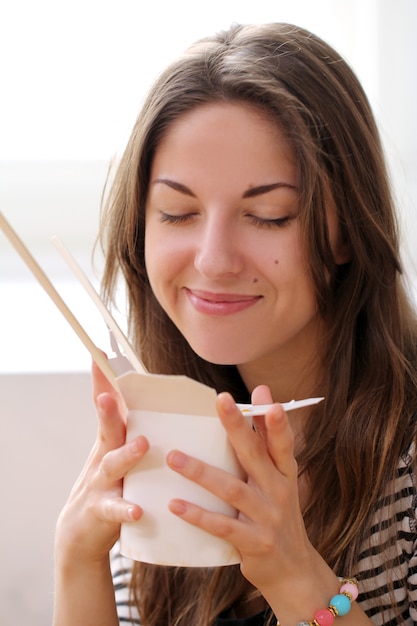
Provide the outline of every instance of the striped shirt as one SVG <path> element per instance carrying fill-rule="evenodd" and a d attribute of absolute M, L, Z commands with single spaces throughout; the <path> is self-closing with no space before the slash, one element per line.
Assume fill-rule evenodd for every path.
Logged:
<path fill-rule="evenodd" d="M 394 495 L 394 503 L 390 506 L 384 498 L 379 503 L 371 529 L 370 543 L 360 552 L 356 576 L 359 581 L 360 594 L 357 601 L 376 626 L 412 626 L 417 624 L 417 526 L 416 522 L 417 500 L 417 492 L 415 476 L 412 460 L 414 449 L 414 444 L 400 460 L 392 487 L 388 486 L 387 492 Z M 392 590 L 388 585 L 387 570 L 392 581 Z M 391 537 L 397 537 L 395 542 L 388 542 Z M 395 613 L 399 615 L 396 620 Z"/>
<path fill-rule="evenodd" d="M 370 540 L 360 554 L 355 575 L 358 579 L 360 592 L 358 602 L 375 626 L 417 626 L 417 490 L 414 471 L 411 462 L 414 449 L 412 446 L 408 453 L 404 454 L 400 460 L 395 478 L 389 492 L 394 494 L 394 504 L 388 505 L 385 500 L 381 500 L 376 511 L 371 529 Z M 120 626 L 140 624 L 137 609 L 132 604 L 129 597 L 129 585 L 133 562 L 119 554 L 116 546 L 111 555 L 111 561 L 115 594 Z M 233 626 L 243 621 L 221 619 L 221 623 Z M 251 624 L 262 624 L 263 620 L 259 615 L 259 622 L 251 620 Z M 388 584 L 387 570 L 392 581 L 391 590 Z M 388 542 L 394 536 L 398 537 L 396 542 Z"/>

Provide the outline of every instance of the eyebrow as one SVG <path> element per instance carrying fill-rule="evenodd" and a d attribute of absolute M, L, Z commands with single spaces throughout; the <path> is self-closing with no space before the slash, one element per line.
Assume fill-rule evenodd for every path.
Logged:
<path fill-rule="evenodd" d="M 296 186 L 285 182 L 276 182 L 278 183 L 267 184 L 249 188 L 242 195 L 242 199 L 250 198 L 265 194 L 279 188 L 284 188 L 296 190 Z M 158 178 L 152 181 L 152 185 L 157 184 L 163 184 L 185 195 L 196 198 L 195 194 L 184 184 L 165 178 Z"/>
<path fill-rule="evenodd" d="M 275 183 L 266 185 L 262 185 L 255 187 L 250 188 L 243 193 L 242 198 L 251 198 L 260 195 L 268 193 L 276 189 L 280 188 L 284 188 L 296 190 L 296 186 L 288 183 L 282 182 Z"/>

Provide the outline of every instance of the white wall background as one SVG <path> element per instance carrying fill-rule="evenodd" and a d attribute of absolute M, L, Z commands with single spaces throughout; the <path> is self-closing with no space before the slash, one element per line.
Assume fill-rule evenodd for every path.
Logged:
<path fill-rule="evenodd" d="M 0 620 L 1 626 L 47 626 L 52 624 L 53 602 L 53 547 L 56 519 L 81 469 L 94 440 L 95 430 L 95 417 L 91 397 L 90 378 L 87 372 L 80 373 L 32 374 L 4 374 L 0 376 L 1 417 L 0 424 L 0 497 L 1 507 L 0 538 Z"/>
<path fill-rule="evenodd" d="M 410 274 L 414 279 L 417 265 L 417 131 L 416 127 L 417 89 L 415 77 L 417 6 L 415 0 L 215 0 L 205 3 L 182 0 L 145 3 L 138 0 L 5 0 L 0 4 L 0 209 L 14 226 L 98 345 L 107 350 L 106 328 L 82 289 L 76 284 L 48 240 L 52 234 L 58 234 L 94 279 L 90 256 L 97 229 L 100 198 L 109 160 L 123 145 L 147 87 L 159 68 L 196 38 L 238 22 L 289 21 L 311 29 L 334 45 L 352 64 L 365 86 L 380 124 L 404 226 L 404 252 Z M 52 544 L 55 519 L 93 438 L 94 422 L 88 379 L 89 355 L 0 232 L 0 494 L 2 509 L 0 556 L 0 623 L 16 626 L 43 626 L 51 621 L 52 591 Z"/>

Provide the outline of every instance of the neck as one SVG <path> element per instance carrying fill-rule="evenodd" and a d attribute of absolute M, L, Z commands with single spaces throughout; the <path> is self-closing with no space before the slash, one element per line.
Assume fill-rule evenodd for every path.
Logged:
<path fill-rule="evenodd" d="M 279 351 L 256 361 L 239 365 L 238 370 L 250 394 L 259 385 L 268 385 L 274 402 L 287 402 L 293 399 L 300 399 L 314 395 L 320 391 L 319 387 L 322 376 L 322 353 L 316 341 L 296 349 L 294 345 L 284 347 Z"/>
<path fill-rule="evenodd" d="M 268 385 L 274 402 L 285 402 L 321 395 L 321 382 L 323 369 L 321 332 L 316 325 L 308 337 L 304 332 L 303 336 L 282 347 L 279 351 L 253 362 L 239 365 L 238 370 L 250 394 L 259 385 Z M 292 426 L 296 434 L 300 435 L 302 431 L 302 426 L 310 411 L 310 407 L 290 412 L 289 417 Z"/>

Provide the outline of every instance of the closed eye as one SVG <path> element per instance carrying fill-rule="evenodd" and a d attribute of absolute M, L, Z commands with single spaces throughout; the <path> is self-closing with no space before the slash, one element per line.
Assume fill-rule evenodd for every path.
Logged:
<path fill-rule="evenodd" d="M 160 220 L 162 223 L 175 224 L 181 224 L 191 220 L 196 214 L 195 213 L 179 214 L 178 215 L 161 212 L 160 215 Z"/>
<path fill-rule="evenodd" d="M 257 216 L 253 215 L 247 215 L 249 221 L 256 226 L 270 228 L 277 228 L 285 226 L 290 220 L 292 216 L 285 216 L 285 217 L 269 219 L 270 218 L 261 218 Z"/>
<path fill-rule="evenodd" d="M 292 219 L 291 216 L 287 216 L 279 218 L 261 218 L 261 217 L 250 214 L 247 217 L 251 223 L 258 227 L 271 228 L 279 228 L 284 226 Z M 183 224 L 191 221 L 198 213 L 172 214 L 161 212 L 160 215 L 160 222 L 175 225 Z"/>

